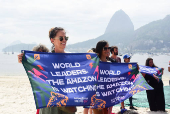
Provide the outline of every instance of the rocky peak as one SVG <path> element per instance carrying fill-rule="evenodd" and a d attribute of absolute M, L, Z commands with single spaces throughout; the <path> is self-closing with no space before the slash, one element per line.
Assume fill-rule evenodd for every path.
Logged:
<path fill-rule="evenodd" d="M 107 27 L 105 31 L 105 35 L 106 33 L 115 32 L 122 32 L 120 33 L 125 32 L 134 32 L 134 26 L 131 20 L 127 14 L 122 10 L 118 10 L 120 11 L 115 12 L 111 19 L 110 18 L 110 22 L 109 22 Z"/>

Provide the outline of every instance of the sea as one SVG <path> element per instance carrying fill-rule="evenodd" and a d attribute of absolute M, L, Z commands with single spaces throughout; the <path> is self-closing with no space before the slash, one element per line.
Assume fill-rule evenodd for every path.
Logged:
<path fill-rule="evenodd" d="M 10 52 L 5 54 L 4 52 L 0 52 L 0 76 L 26 76 L 26 73 L 24 68 L 22 64 L 20 63 L 18 63 L 18 59 L 17 55 L 20 54 L 15 52 L 14 54 L 10 53 Z M 165 54 L 163 53 L 155 55 L 151 54 L 144 53 L 142 54 L 134 54 L 131 58 L 131 62 L 136 62 L 140 65 L 145 65 L 146 59 L 149 57 L 153 58 L 153 63 L 154 61 L 155 65 L 161 68 L 164 68 L 164 75 L 162 75 L 170 78 L 170 72 L 168 72 L 168 67 L 170 59 L 170 54 Z M 119 56 L 121 59 L 123 63 L 123 56 Z"/>

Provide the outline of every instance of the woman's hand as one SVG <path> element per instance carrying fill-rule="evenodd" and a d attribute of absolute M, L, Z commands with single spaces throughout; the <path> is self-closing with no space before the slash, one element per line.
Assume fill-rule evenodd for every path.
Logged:
<path fill-rule="evenodd" d="M 143 75 L 144 78 L 146 74 L 144 73 L 140 73 Z"/>
<path fill-rule="evenodd" d="M 18 56 L 18 63 L 22 63 L 22 58 L 24 54 L 25 53 L 20 53 Z"/>

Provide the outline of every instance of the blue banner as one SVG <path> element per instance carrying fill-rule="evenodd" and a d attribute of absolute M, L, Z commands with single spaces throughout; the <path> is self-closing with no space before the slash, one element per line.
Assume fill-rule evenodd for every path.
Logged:
<path fill-rule="evenodd" d="M 100 62 L 99 65 L 99 77 L 97 85 L 97 90 L 95 98 L 94 103 L 91 104 L 94 105 L 90 107 L 93 108 L 101 108 L 113 106 L 120 103 L 137 93 L 144 90 L 150 90 L 152 89 L 145 80 L 142 75 L 137 69 L 137 64 L 135 63 L 114 63 L 104 62 Z"/>
<path fill-rule="evenodd" d="M 135 94 L 143 90 L 152 89 L 146 82 L 137 69 L 137 63 L 111 63 L 99 62 L 99 59 L 97 55 L 93 53 L 46 53 L 40 52 L 24 51 L 23 61 L 22 62 L 30 81 L 32 88 L 37 109 L 46 107 L 61 106 L 91 106 L 91 108 L 100 108 L 109 107 L 119 103 L 130 97 Z"/>
<path fill-rule="evenodd" d="M 142 73 L 148 74 L 149 75 L 153 77 L 159 82 L 162 80 L 162 68 L 152 67 L 140 65 L 139 66 L 140 69 L 138 70 Z"/>

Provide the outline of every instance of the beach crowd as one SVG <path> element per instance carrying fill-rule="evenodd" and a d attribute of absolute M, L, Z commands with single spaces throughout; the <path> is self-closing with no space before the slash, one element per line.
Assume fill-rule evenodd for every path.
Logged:
<path fill-rule="evenodd" d="M 158 82 L 154 77 L 147 75 L 149 74 L 142 73 L 143 76 L 148 84 L 153 88 L 155 89 L 151 90 L 146 90 L 147 97 L 149 105 L 150 111 L 161 111 L 165 112 L 165 101 L 164 94 L 163 83 L 162 81 Z M 109 44 L 107 41 L 103 40 L 102 40 L 98 42 L 97 41 L 96 47 L 87 50 L 87 53 L 96 53 L 100 59 L 100 61 L 104 62 L 121 63 L 122 61 L 120 57 L 118 57 L 118 47 L 116 46 L 109 46 Z M 67 53 L 65 50 L 66 45 L 69 38 L 66 35 L 66 34 L 65 30 L 61 27 L 54 27 L 49 30 L 49 38 L 52 44 L 51 52 L 54 53 Z M 76 110 L 77 110 L 76 107 L 48 107 L 44 108 L 38 109 L 37 110 L 36 114 L 75 114 Z M 111 112 L 113 107 L 98 109 L 92 109 L 88 107 L 84 107 L 84 114 L 93 114 L 91 113 L 98 114 L 115 114 Z M 50 52 L 48 48 L 44 45 L 40 44 L 39 45 L 34 47 L 33 50 L 33 51 L 42 52 Z M 151 58 L 146 58 L 146 61 L 145 66 L 154 67 L 159 67 L 155 65 L 153 59 Z M 121 102 L 121 105 L 119 113 L 122 114 L 126 114 L 126 113 L 130 114 L 127 109 L 125 107 L 124 102 Z M 131 59 L 131 57 L 129 54 L 125 54 L 124 56 L 123 54 L 123 62 L 125 63 L 129 63 Z M 137 110 L 137 108 L 133 106 L 132 100 L 134 99 L 131 96 L 129 99 L 130 106 L 129 109 L 132 110 Z M 18 55 L 18 62 L 21 63 L 22 63 L 22 61 L 23 53 L 22 53 Z M 132 111 L 132 113 L 131 114 L 137 114 L 137 112 Z M 168 67 L 169 73 L 170 71 L 170 63 Z M 162 73 L 163 75 L 164 68 L 162 68 Z M 139 67 L 138 65 L 138 69 L 139 71 Z"/>

